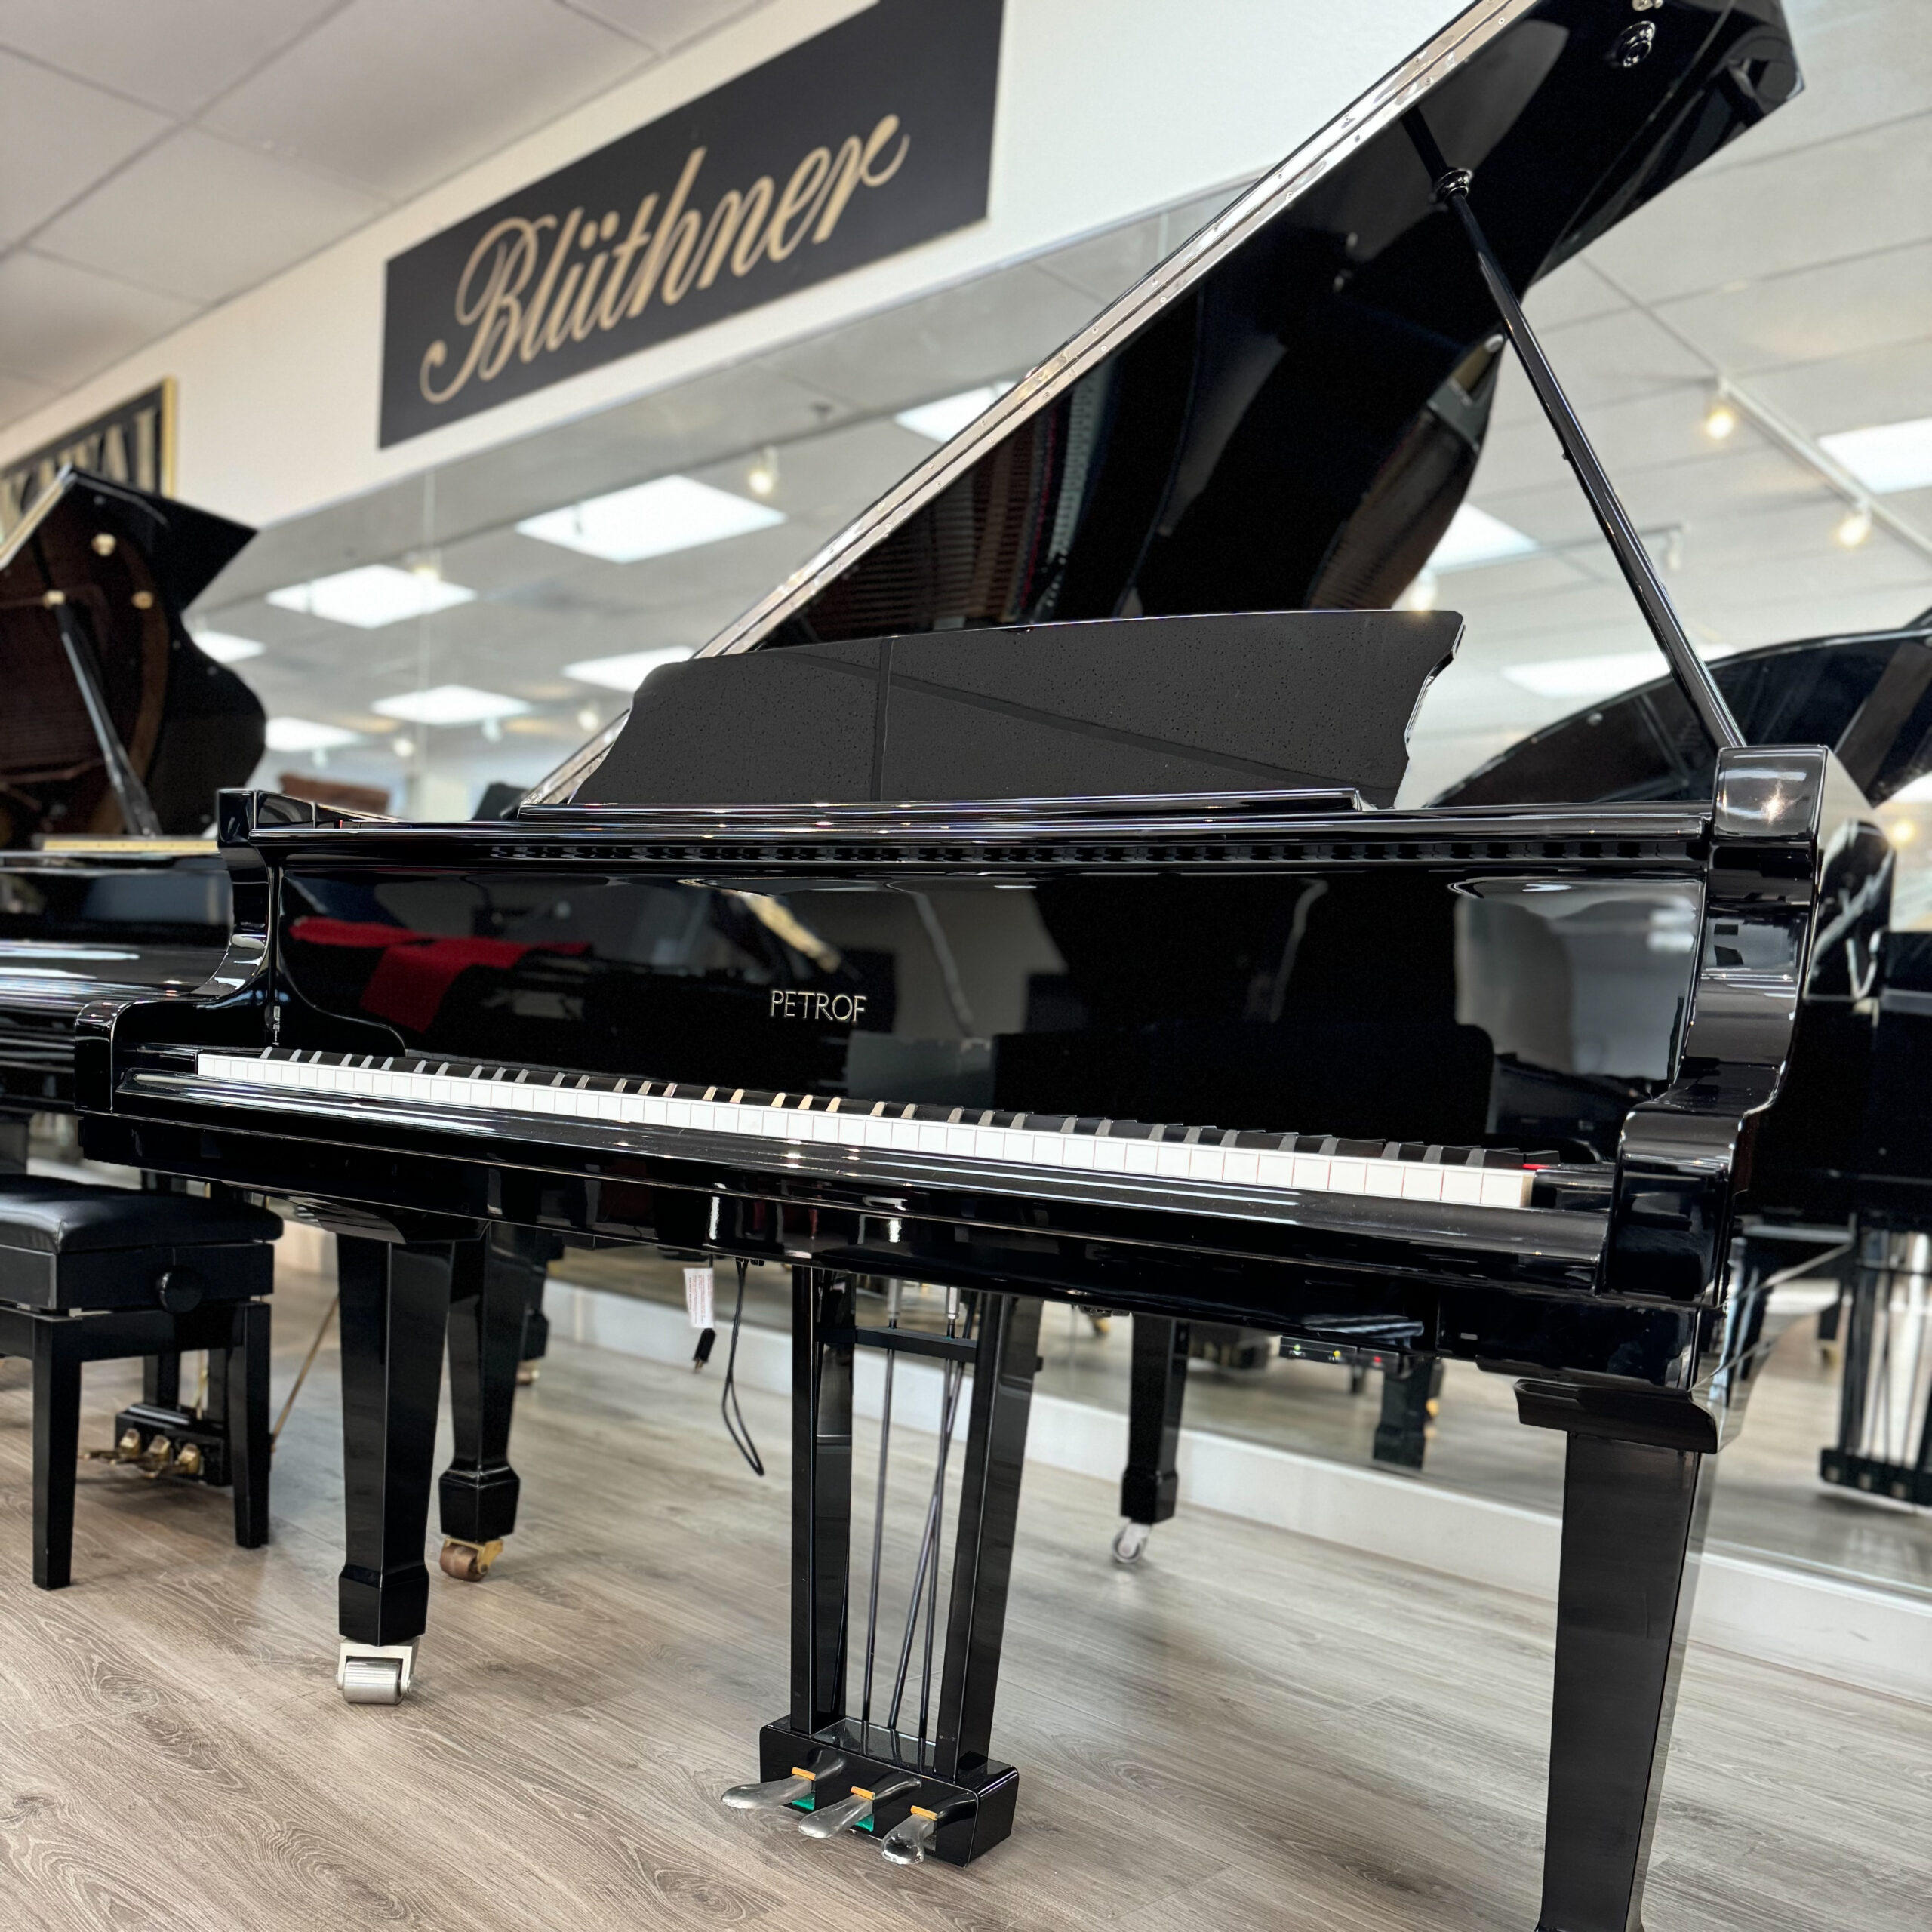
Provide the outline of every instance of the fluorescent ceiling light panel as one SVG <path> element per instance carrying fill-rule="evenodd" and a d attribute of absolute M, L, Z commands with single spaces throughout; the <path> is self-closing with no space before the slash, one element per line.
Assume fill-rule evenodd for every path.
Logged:
<path fill-rule="evenodd" d="M 687 659 L 693 654 L 692 648 L 679 645 L 565 665 L 564 675 L 578 681 L 629 694 L 635 691 L 648 674 L 662 665 Z"/>
<path fill-rule="evenodd" d="M 1014 386 L 1011 381 L 983 385 L 897 413 L 894 421 L 906 429 L 938 443 L 948 442 Z"/>
<path fill-rule="evenodd" d="M 1820 445 L 1860 483 L 1876 495 L 1932 487 L 1932 417 L 1820 436 Z"/>
<path fill-rule="evenodd" d="M 268 601 L 280 608 L 366 629 L 379 628 L 405 619 L 423 616 L 475 599 L 475 591 L 432 575 L 385 565 L 368 565 L 268 592 Z"/>
<path fill-rule="evenodd" d="M 784 514 L 772 507 L 681 475 L 672 475 L 601 496 L 523 520 L 515 526 L 519 533 L 610 561 L 629 563 L 712 543 L 783 524 Z"/>
<path fill-rule="evenodd" d="M 194 641 L 207 656 L 224 665 L 242 662 L 263 654 L 264 646 L 257 641 L 214 630 L 198 630 L 190 632 Z"/>
<path fill-rule="evenodd" d="M 1429 558 L 1427 568 L 1439 574 L 1511 560 L 1532 554 L 1540 548 L 1534 540 L 1485 512 L 1466 503 L 1458 507 L 1448 528 Z"/>
<path fill-rule="evenodd" d="M 298 718 L 276 716 L 266 721 L 266 743 L 269 750 L 286 753 L 301 753 L 336 749 L 358 742 L 358 734 L 341 728 Z"/>
<path fill-rule="evenodd" d="M 446 685 L 379 700 L 371 707 L 377 713 L 421 725 L 456 727 L 506 718 L 527 712 L 531 707 L 521 700 L 460 685 Z"/>

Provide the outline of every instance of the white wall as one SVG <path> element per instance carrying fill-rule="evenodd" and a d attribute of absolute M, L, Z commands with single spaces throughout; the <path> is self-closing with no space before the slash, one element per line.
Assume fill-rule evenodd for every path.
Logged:
<path fill-rule="evenodd" d="M 1008 0 L 989 219 L 970 229 L 616 362 L 383 452 L 376 447 L 383 264 L 388 258 L 476 210 L 858 11 L 863 0 L 780 0 L 140 352 L 0 436 L 0 462 L 35 447 L 167 375 L 179 381 L 178 493 L 186 500 L 260 525 L 280 521 L 504 440 L 674 383 L 1173 201 L 1257 173 L 1281 157 L 1454 17 L 1450 0 L 1388 0 L 1340 8 L 1325 0 Z"/>

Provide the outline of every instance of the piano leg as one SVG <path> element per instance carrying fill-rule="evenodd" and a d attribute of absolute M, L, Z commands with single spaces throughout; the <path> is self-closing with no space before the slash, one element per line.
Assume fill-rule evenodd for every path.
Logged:
<path fill-rule="evenodd" d="M 521 1482 L 508 1459 L 508 1446 L 528 1306 L 531 1266 L 517 1242 L 515 1230 L 497 1229 L 487 1241 L 460 1244 L 451 1284 L 448 1348 L 454 1454 L 439 1483 L 441 1525 L 445 1541 L 439 1561 L 442 1571 L 460 1581 L 478 1581 L 488 1574 L 515 1523 Z M 542 1265 L 534 1267 L 540 1284 Z"/>
<path fill-rule="evenodd" d="M 423 1561 L 445 1330 L 458 1252 L 481 1243 L 404 1244 L 340 1237 L 338 1269 L 343 1407 L 346 1559 L 338 1583 L 341 1644 L 337 1682 L 349 1703 L 395 1703 L 410 1688 L 418 1642 L 426 1624 L 429 1577 Z"/>
<path fill-rule="evenodd" d="M 1571 1433 L 1567 1442 L 1540 1932 L 1640 1932 L 1641 1901 L 1711 1487 L 1699 1450 Z"/>
<path fill-rule="evenodd" d="M 1145 1551 L 1152 1527 L 1174 1515 L 1177 1495 L 1177 1448 L 1182 1420 L 1189 1346 L 1189 1324 L 1137 1313 L 1133 1317 L 1128 1460 L 1121 1480 L 1121 1512 L 1126 1520 L 1113 1540 L 1113 1555 L 1123 1565 L 1137 1562 Z"/>
<path fill-rule="evenodd" d="M 1440 1359 L 1431 1357 L 1408 1357 L 1384 1370 L 1382 1409 L 1374 1441 L 1373 1458 L 1377 1462 L 1418 1471 L 1424 1466 L 1427 1425 L 1435 1411 L 1444 1374 Z"/>
<path fill-rule="evenodd" d="M 1003 1840 L 1011 1832 L 1019 1774 L 989 1755 L 1041 1314 L 1037 1299 L 980 1294 L 973 1297 L 974 1333 L 946 1344 L 955 1377 L 969 1365 L 972 1378 L 936 1712 L 928 1712 L 928 1677 L 915 1663 L 909 1672 L 920 1681 L 881 1695 L 918 1724 L 852 1715 L 847 1701 L 852 1469 L 852 1376 L 856 1294 L 850 1278 L 801 1267 L 794 1273 L 794 1546 L 791 1709 L 760 1734 L 760 1784 L 736 1788 L 725 1800 L 737 1809 L 789 1805 L 828 1811 L 858 1790 L 877 1794 L 864 1821 L 896 1863 L 917 1863 L 928 1854 L 961 1865 Z M 936 1585 L 939 1576 L 936 1506 L 928 1504 L 929 1537 L 915 1574 Z M 902 1672 L 918 1646 L 909 1622 L 897 1663 Z M 930 1664 L 935 1626 L 928 1624 L 924 1652 Z M 932 1827 L 915 1833 L 909 1821 L 921 1815 Z"/>

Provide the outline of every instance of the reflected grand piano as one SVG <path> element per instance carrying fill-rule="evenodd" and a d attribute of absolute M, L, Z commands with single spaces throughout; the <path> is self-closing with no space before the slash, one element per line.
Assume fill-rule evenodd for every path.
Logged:
<path fill-rule="evenodd" d="M 808 1832 L 876 1831 L 888 1857 L 964 1861 L 1012 1828 L 1019 1774 L 992 1755 L 992 1716 L 1042 1300 L 1467 1360 L 1515 1377 L 1522 1419 L 1568 1438 L 1543 1916 L 1546 1932 L 1626 1932 L 1637 1920 L 1713 1454 L 1737 1424 L 1762 1331 L 1762 1297 L 1732 1261 L 1740 1215 L 1807 1199 L 1811 1124 L 1835 1118 L 1834 1057 L 1869 1051 L 1871 964 L 1888 902 L 1889 848 L 1829 743 L 1752 743 L 1694 651 L 1520 310 L 1519 291 L 1789 96 L 1796 69 L 1770 0 L 1646 11 L 1589 0 L 1474 9 L 1269 176 L 691 662 L 654 672 L 629 712 L 503 823 L 374 826 L 263 794 L 224 799 L 220 841 L 235 881 L 235 938 L 219 972 L 192 1001 L 101 1003 L 85 1017 L 80 1068 L 86 1145 L 103 1155 L 304 1198 L 341 1232 L 349 1500 L 341 1672 L 350 1694 L 401 1694 L 427 1617 L 422 1549 L 442 1310 L 487 1229 L 506 1222 L 792 1269 L 795 1376 L 791 1695 L 736 1804 L 792 1807 Z M 1678 795 L 1396 808 L 1414 707 L 1460 640 L 1460 620 L 1386 609 L 1428 556 L 1469 484 L 1506 340 L 1521 355 L 1706 744 L 1706 780 Z M 860 1349 L 937 1364 L 943 1389 L 913 1551 L 884 1549 L 887 1483 L 908 1478 L 888 1401 L 869 1540 L 854 1521 L 853 1363 Z M 1684 936 L 1629 971 L 1620 1005 L 1634 1072 L 1619 1084 L 1586 1072 L 1548 991 L 1559 953 L 1591 962 L 1631 923 Z M 905 1281 L 949 1291 L 943 1324 L 906 1319 Z"/>

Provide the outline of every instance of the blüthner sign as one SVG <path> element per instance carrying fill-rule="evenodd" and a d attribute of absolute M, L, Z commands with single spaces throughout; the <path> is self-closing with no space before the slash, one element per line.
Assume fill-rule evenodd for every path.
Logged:
<path fill-rule="evenodd" d="M 380 440 L 386 447 L 961 227 L 986 214 L 1001 19 L 1001 0 L 879 0 L 866 11 L 392 259 L 387 265 Z"/>

